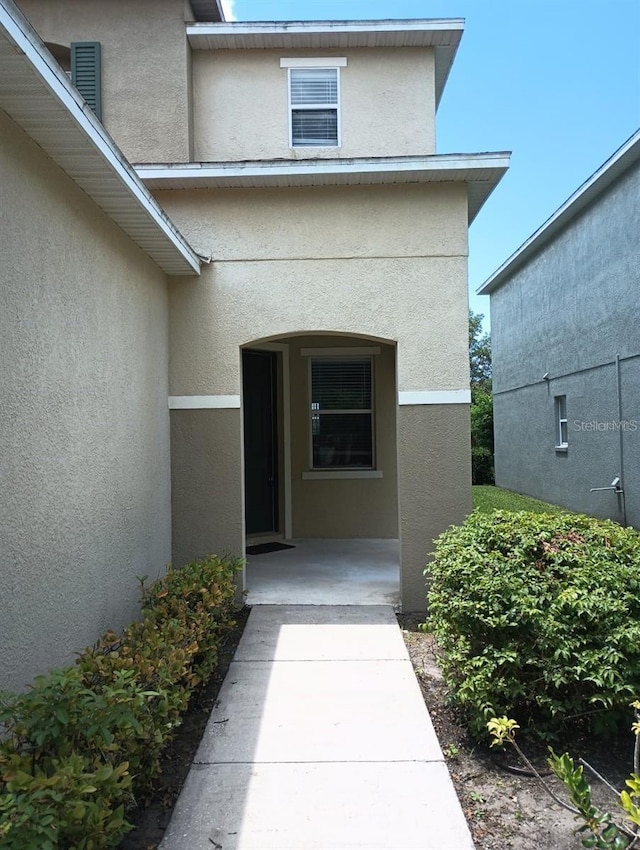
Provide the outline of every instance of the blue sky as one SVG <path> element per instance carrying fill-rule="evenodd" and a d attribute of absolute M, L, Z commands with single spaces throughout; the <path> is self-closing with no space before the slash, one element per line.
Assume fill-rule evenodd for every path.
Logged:
<path fill-rule="evenodd" d="M 470 230 L 469 284 L 472 310 L 489 315 L 489 298 L 475 296 L 475 289 L 593 173 L 640 125 L 640 0 L 369 0 L 237 0 L 225 3 L 235 20 L 296 20 L 410 18 L 466 18 L 465 32 L 437 113 L 437 153 L 512 150 L 511 168 L 482 210 Z"/>

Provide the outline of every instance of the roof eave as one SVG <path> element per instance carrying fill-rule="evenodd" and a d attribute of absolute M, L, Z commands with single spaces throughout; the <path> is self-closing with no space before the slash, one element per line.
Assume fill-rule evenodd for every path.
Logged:
<path fill-rule="evenodd" d="M 540 227 L 476 290 L 478 295 L 490 295 L 501 286 L 535 254 L 549 242 L 614 182 L 636 162 L 640 160 L 640 130 L 638 130 L 590 177 Z"/>
<path fill-rule="evenodd" d="M 464 18 L 449 19 L 398 19 L 370 21 L 234 22 L 214 24 L 200 23 L 187 25 L 186 31 L 191 47 L 197 49 L 320 49 L 326 48 L 423 46 L 433 48 L 435 56 L 435 74 L 436 106 L 440 102 L 464 29 Z"/>
<path fill-rule="evenodd" d="M 433 155 L 418 157 L 388 157 L 337 159 L 294 160 L 285 162 L 281 160 L 182 164 L 141 164 L 136 167 L 138 175 L 154 190 L 249 188 L 275 187 L 284 188 L 423 183 L 468 183 L 469 207 L 469 223 L 472 222 L 509 167 L 509 152 Z"/>
<path fill-rule="evenodd" d="M 190 0 L 190 4 L 196 21 L 203 22 L 225 22 L 225 18 L 221 0 Z"/>
<path fill-rule="evenodd" d="M 44 46 L 38 36 L 12 0 L 1 0 L 0 9 L 0 58 L 7 73 L 0 74 L 0 106 L 87 195 L 152 259 L 168 274 L 200 274 L 200 262 L 196 254 L 149 192 L 86 103 Z M 74 150 L 70 151 L 64 143 L 70 133 L 73 137 Z M 83 169 L 87 163 L 92 167 Z"/>

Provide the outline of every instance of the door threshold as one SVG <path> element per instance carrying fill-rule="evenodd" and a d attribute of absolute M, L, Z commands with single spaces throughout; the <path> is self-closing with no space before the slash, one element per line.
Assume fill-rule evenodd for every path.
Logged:
<path fill-rule="evenodd" d="M 267 534 L 266 533 L 248 534 L 246 536 L 246 546 L 260 545 L 265 543 L 280 542 L 284 540 L 284 535 L 281 533 L 275 532 Z"/>

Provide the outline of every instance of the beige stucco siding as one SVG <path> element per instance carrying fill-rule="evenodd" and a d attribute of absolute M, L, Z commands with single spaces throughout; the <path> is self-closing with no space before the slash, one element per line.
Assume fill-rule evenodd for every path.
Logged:
<path fill-rule="evenodd" d="M 435 153 L 435 95 L 433 50 L 428 48 L 383 49 L 277 50 L 198 50 L 193 53 L 195 159 L 206 161 L 283 158 L 389 156 Z M 340 69 L 340 109 L 341 143 L 340 147 L 289 147 L 288 83 L 287 70 L 280 67 L 280 59 L 312 57 L 329 60 L 336 56 L 347 58 L 347 66 Z"/>
<path fill-rule="evenodd" d="M 238 346 L 269 336 L 323 331 L 362 335 L 398 343 L 398 386 L 400 390 L 457 389 L 468 386 L 466 194 L 463 185 L 420 187 L 351 187 L 343 189 L 243 190 L 162 193 L 157 197 L 197 249 L 215 258 L 197 281 L 177 281 L 171 285 L 171 391 L 172 395 L 240 393 Z"/>
<path fill-rule="evenodd" d="M 179 566 L 190 560 L 214 552 L 222 553 L 226 551 L 241 555 L 244 523 L 244 510 L 242 484 L 242 441 L 241 414 L 239 409 L 222 410 L 175 410 L 171 412 L 173 527 L 173 562 Z"/>
<path fill-rule="evenodd" d="M 99 0 L 18 0 L 19 5 L 43 41 L 66 45 L 78 41 L 100 41 L 102 56 L 102 118 L 105 126 L 131 162 L 150 162 L 188 161 L 190 157 L 190 51 L 185 31 L 185 5 L 182 0 L 142 0 L 110 2 Z"/>
<path fill-rule="evenodd" d="M 401 592 L 403 611 L 424 611 L 426 604 L 426 588 L 423 573 L 428 557 L 434 550 L 434 538 L 452 524 L 460 524 L 471 511 L 470 421 L 468 405 L 421 405 L 417 406 L 400 406 L 398 410 L 398 447 L 400 528 L 401 546 Z"/>
<path fill-rule="evenodd" d="M 424 568 L 433 537 L 469 509 L 470 477 L 468 405 L 397 407 L 396 391 L 460 390 L 468 386 L 467 210 L 465 186 L 446 185 L 162 192 L 158 199 L 198 250 L 213 258 L 199 279 L 170 281 L 170 391 L 173 396 L 241 396 L 240 348 L 276 337 L 289 348 L 291 383 L 291 470 L 292 534 L 301 537 L 394 537 L 402 527 L 402 603 L 406 610 L 424 609 Z M 313 480 L 302 476 L 309 467 L 308 380 L 299 347 L 368 345 L 381 344 L 376 366 L 376 448 L 383 479 Z M 174 472 L 174 542 L 183 560 L 223 540 L 234 551 L 242 551 L 245 536 L 237 515 L 242 492 L 242 467 L 230 461 L 228 444 L 216 438 L 241 421 L 240 410 L 183 411 L 173 411 L 174 469 L 187 464 L 179 496 Z M 194 549 L 189 529 L 197 529 L 198 550 Z M 220 500 L 215 494 L 217 487 L 230 498 Z M 179 532 L 175 524 L 175 514 L 183 516 Z"/>
<path fill-rule="evenodd" d="M 324 187 L 284 189 L 175 190 L 154 193 L 161 204 L 184 229 L 194 248 L 218 261 L 241 261 L 306 259 L 467 256 L 466 187 L 462 184 L 449 184 Z"/>
<path fill-rule="evenodd" d="M 2 471 L 0 494 L 0 571 L 3 583 L 0 605 L 0 687 L 19 688 L 51 666 L 73 661 L 74 653 L 93 642 L 104 628 L 121 628 L 138 613 L 137 576 L 160 574 L 170 558 L 170 497 L 167 369 L 168 308 L 165 276 L 22 131 L 0 111 L 0 241 L 3 247 L 0 289 L 0 371 Z"/>

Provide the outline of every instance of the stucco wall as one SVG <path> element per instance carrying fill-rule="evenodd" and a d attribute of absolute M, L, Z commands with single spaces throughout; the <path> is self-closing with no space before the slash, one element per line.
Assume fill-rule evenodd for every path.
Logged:
<path fill-rule="evenodd" d="M 622 435 L 625 464 L 625 484 L 629 522 L 640 525 L 638 497 L 639 467 L 638 442 L 640 438 L 640 360 L 630 360 L 621 365 L 623 416 L 631 425 L 621 433 L 613 424 L 618 420 L 615 363 L 584 373 L 554 380 L 552 385 L 538 384 L 494 397 L 496 460 L 496 479 L 500 486 L 559 504 L 580 512 L 622 521 L 622 501 L 612 492 L 590 492 L 591 488 L 608 486 L 615 476 L 620 476 L 620 439 Z M 554 399 L 555 395 L 567 395 L 568 447 L 566 451 L 555 451 L 556 433 Z"/>
<path fill-rule="evenodd" d="M 195 159 L 201 161 L 283 158 L 389 156 L 435 153 L 435 95 L 433 50 L 429 48 L 382 49 L 280 50 L 197 50 L 193 52 Z M 341 147 L 289 147 L 288 79 L 287 70 L 280 67 L 280 58 L 328 57 L 346 57 L 348 66 L 340 69 L 340 95 Z"/>
<path fill-rule="evenodd" d="M 259 338 L 310 331 L 353 333 L 398 342 L 398 384 L 400 390 L 457 389 L 468 386 L 467 269 L 466 195 L 464 185 L 352 187 L 341 189 L 248 190 L 164 192 L 157 197 L 197 250 L 215 258 L 198 280 L 176 281 L 171 287 L 171 394 L 231 394 L 240 392 L 238 347 Z"/>
<path fill-rule="evenodd" d="M 467 214 L 465 186 L 448 185 L 275 190 L 178 191 L 161 193 L 159 200 L 196 249 L 214 258 L 198 280 L 174 280 L 170 284 L 171 395 L 240 395 L 240 347 L 271 337 L 288 338 L 309 334 L 307 345 L 314 348 L 323 336 L 334 345 L 390 343 L 383 357 L 386 435 L 380 446 L 384 455 L 383 480 L 302 481 L 302 471 L 308 465 L 306 432 L 297 440 L 292 471 L 294 534 L 321 536 L 385 536 L 397 533 L 399 491 L 403 544 L 403 604 L 407 610 L 424 609 L 424 568 L 434 535 L 466 514 L 470 497 L 469 425 L 467 405 L 402 407 L 397 413 L 393 382 L 399 390 L 450 390 L 468 387 Z M 211 509 L 211 499 L 204 500 L 204 518 L 196 498 L 189 501 L 193 527 L 206 530 L 201 545 L 213 550 L 234 531 L 230 548 L 240 552 L 245 536 L 236 522 L 243 475 L 221 456 L 224 450 L 203 433 L 191 441 L 208 447 L 200 453 L 196 478 L 209 480 L 230 496 Z M 292 418 L 308 422 L 307 393 L 292 398 Z M 175 412 L 175 421 L 193 418 L 191 427 L 211 428 L 197 410 Z M 295 350 L 303 341 L 291 345 L 291 371 L 295 387 L 301 384 Z M 392 426 L 404 444 L 402 470 L 398 470 Z M 212 422 L 236 411 L 210 410 L 206 421 Z M 397 355 L 397 370 L 391 378 L 392 353 Z M 181 425 L 175 440 L 185 441 Z"/>
<path fill-rule="evenodd" d="M 620 471 L 619 431 L 585 427 L 582 422 L 611 422 L 619 420 L 616 395 L 615 355 L 621 355 L 622 420 L 639 423 L 637 430 L 623 431 L 624 470 L 629 522 L 640 525 L 640 356 L 640 257 L 637 240 L 640 229 L 640 166 L 624 175 L 491 297 L 495 417 L 496 481 L 500 485 L 593 514 L 621 518 L 616 497 L 606 493 L 589 494 L 589 488 L 608 485 Z M 566 395 L 570 445 L 566 453 L 555 452 L 554 395 Z M 549 372 L 549 382 L 541 381 L 544 374 Z"/>
<path fill-rule="evenodd" d="M 73 661 L 73 654 L 94 641 L 105 628 L 121 628 L 137 614 L 138 589 L 136 576 L 160 574 L 170 558 L 170 495 L 168 413 L 167 409 L 168 317 L 165 275 L 0 111 L 0 241 L 3 246 L 0 293 L 0 371 L 2 471 L 0 494 L 0 568 L 3 586 L 0 602 L 0 688 L 21 688 L 46 668 Z"/>
<path fill-rule="evenodd" d="M 173 536 L 173 563 L 179 566 L 196 557 L 201 557 L 214 552 L 221 554 L 226 551 L 241 555 L 244 532 L 244 509 L 242 483 L 242 435 L 240 409 L 221 410 L 175 410 L 171 412 Z"/>
<path fill-rule="evenodd" d="M 190 160 L 190 51 L 185 32 L 185 5 L 183 0 L 109 0 L 18 0 L 18 4 L 43 40 L 68 46 L 73 41 L 100 41 L 102 54 L 102 118 L 105 126 L 131 162 L 153 162 L 186 161 Z"/>
<path fill-rule="evenodd" d="M 423 575 L 429 556 L 434 550 L 433 539 L 451 524 L 460 524 L 471 511 L 470 421 L 468 405 L 424 405 L 420 406 L 401 406 L 398 410 L 398 450 L 401 551 L 401 596 L 403 611 L 424 611 L 426 606 L 426 586 L 428 582 Z"/>

